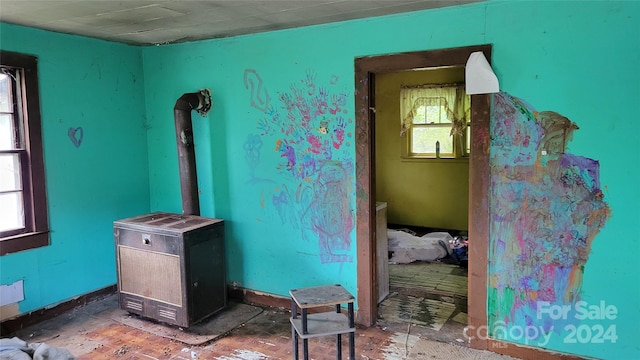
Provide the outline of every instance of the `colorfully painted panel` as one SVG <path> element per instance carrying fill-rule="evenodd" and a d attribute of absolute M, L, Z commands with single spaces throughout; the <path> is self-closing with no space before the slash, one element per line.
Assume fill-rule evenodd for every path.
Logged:
<path fill-rule="evenodd" d="M 496 338 L 546 348 L 551 337 L 561 337 L 568 342 L 574 341 L 613 344 L 618 340 L 616 329 L 617 310 L 613 304 L 611 314 L 599 312 L 600 305 L 607 309 L 605 299 L 593 304 L 581 294 L 583 279 L 593 243 L 611 215 L 611 210 L 605 200 L 600 181 L 599 161 L 565 151 L 567 145 L 578 125 L 558 113 L 547 111 L 539 112 L 523 100 L 503 93 L 493 95 L 491 126 L 491 204 L 490 229 L 492 240 L 489 250 L 488 284 L 489 288 L 488 323 L 489 335 Z M 596 313 L 590 313 L 595 305 Z"/>

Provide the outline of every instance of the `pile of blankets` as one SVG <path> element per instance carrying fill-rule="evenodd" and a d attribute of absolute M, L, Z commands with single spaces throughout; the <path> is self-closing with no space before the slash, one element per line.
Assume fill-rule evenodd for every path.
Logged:
<path fill-rule="evenodd" d="M 11 338 L 4 338 L 0 339 L 0 360 L 76 360 L 76 357 L 71 354 L 68 350 L 61 348 L 48 345 L 44 343 L 28 343 L 16 337 Z"/>
<path fill-rule="evenodd" d="M 398 230 L 388 229 L 387 232 L 389 252 L 393 253 L 388 263 L 395 264 L 404 264 L 416 261 L 426 261 L 430 262 L 450 256 L 452 252 L 449 242 L 454 239 L 448 232 L 432 232 L 419 237 L 402 229 Z"/>

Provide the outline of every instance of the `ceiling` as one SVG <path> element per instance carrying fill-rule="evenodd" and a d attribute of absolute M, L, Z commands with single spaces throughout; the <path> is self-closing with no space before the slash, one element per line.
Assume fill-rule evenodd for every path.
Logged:
<path fill-rule="evenodd" d="M 224 0 L 218 1 L 160 0 L 98 1 L 94 0 L 74 1 L 40 0 L 0 0 L 0 21 L 59 32 L 79 35 L 136 45 L 156 45 L 232 36 L 378 16 L 478 2 L 483 0 L 261 0 Z"/>

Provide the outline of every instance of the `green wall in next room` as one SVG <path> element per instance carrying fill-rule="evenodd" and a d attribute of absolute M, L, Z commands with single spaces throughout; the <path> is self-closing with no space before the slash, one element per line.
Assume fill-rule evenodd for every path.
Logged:
<path fill-rule="evenodd" d="M 378 74 L 375 79 L 375 93 L 376 115 L 375 119 L 376 201 L 387 202 L 388 222 L 392 224 L 419 226 L 442 229 L 461 230 L 468 230 L 469 163 L 467 158 L 453 159 L 408 159 L 402 157 L 402 147 L 406 145 L 406 137 L 400 135 L 401 126 L 400 115 L 400 88 L 404 85 L 408 86 L 430 84 L 456 83 L 464 81 L 464 68 L 445 68 Z"/>

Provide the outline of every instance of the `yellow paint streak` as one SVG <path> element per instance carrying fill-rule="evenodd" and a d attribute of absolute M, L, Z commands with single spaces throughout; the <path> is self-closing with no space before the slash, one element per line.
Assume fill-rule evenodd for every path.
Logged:
<path fill-rule="evenodd" d="M 573 301 L 576 294 L 571 290 L 576 288 L 576 284 L 578 287 L 582 285 L 583 272 L 580 266 L 573 266 L 571 271 L 568 277 L 568 285 L 566 291 L 564 295 L 564 301 L 569 302 Z"/>

